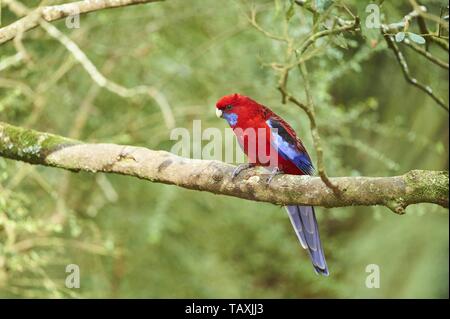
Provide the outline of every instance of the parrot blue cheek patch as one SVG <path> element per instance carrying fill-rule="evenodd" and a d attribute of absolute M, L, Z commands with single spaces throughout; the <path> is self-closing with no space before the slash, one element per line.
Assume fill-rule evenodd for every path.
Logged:
<path fill-rule="evenodd" d="M 238 115 L 235 113 L 224 113 L 223 116 L 226 119 L 230 126 L 235 126 L 237 123 Z"/>

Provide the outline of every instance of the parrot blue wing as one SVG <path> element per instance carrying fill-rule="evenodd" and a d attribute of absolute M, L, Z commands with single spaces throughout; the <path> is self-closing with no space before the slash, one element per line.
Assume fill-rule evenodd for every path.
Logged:
<path fill-rule="evenodd" d="M 310 158 L 305 148 L 301 142 L 297 137 L 294 130 L 283 120 L 277 116 L 273 115 L 268 120 L 267 118 L 266 123 L 271 129 L 271 143 L 273 147 L 277 149 L 280 155 L 287 160 L 291 161 L 299 169 L 304 173 L 308 175 L 314 175 L 314 167 Z"/>
<path fill-rule="evenodd" d="M 319 234 L 318 226 L 313 206 L 290 205 L 285 207 L 298 239 L 302 247 L 308 251 L 311 260 L 316 273 L 326 276 L 328 276 L 329 272 L 326 261 Z M 273 114 L 266 120 L 266 124 L 271 128 L 271 144 L 279 153 L 282 157 L 290 161 L 305 174 L 314 175 L 314 168 L 311 160 L 305 148 L 302 143 L 297 137 L 294 130 L 284 120 Z"/>

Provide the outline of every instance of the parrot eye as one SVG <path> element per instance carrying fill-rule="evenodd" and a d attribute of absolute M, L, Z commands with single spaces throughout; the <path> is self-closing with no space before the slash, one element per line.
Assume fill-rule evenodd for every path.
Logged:
<path fill-rule="evenodd" d="M 231 110 L 233 106 L 231 105 L 227 105 L 225 108 L 225 110 Z"/>

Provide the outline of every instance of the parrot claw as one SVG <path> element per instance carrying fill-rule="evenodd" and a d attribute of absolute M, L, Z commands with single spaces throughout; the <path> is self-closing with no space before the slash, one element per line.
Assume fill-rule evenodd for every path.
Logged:
<path fill-rule="evenodd" d="M 255 166 L 255 164 L 251 163 L 245 163 L 237 166 L 232 173 L 232 179 L 233 179 L 237 176 L 244 170 L 251 168 Z"/>
<path fill-rule="evenodd" d="M 267 185 L 269 185 L 273 178 L 278 175 L 283 174 L 283 171 L 281 170 L 277 167 L 273 169 L 270 174 L 266 182 Z"/>

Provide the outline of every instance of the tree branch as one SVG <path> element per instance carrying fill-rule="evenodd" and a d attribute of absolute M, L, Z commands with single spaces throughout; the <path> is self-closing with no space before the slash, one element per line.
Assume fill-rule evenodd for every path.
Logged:
<path fill-rule="evenodd" d="M 46 6 L 38 8 L 34 10 L 24 17 L 0 29 L 0 44 L 4 43 L 16 37 L 19 33 L 28 31 L 38 26 L 40 18 L 41 18 L 48 22 L 62 19 L 73 15 L 87 13 L 110 8 L 114 8 L 132 5 L 139 4 L 163 1 L 164 0 L 102 0 L 90 1 L 87 0 L 83 1 L 78 1 L 60 5 Z M 5 1 L 8 5 L 8 0 Z"/>
<path fill-rule="evenodd" d="M 0 122 L 0 156 L 29 163 L 61 168 L 72 171 L 105 172 L 132 176 L 155 182 L 176 185 L 180 187 L 258 201 L 262 201 L 277 204 L 299 204 L 330 207 L 339 207 L 355 205 L 385 205 L 396 213 L 403 214 L 407 205 L 419 203 L 433 203 L 449 208 L 449 179 L 448 172 L 430 171 L 412 171 L 402 176 L 388 177 L 342 177 L 329 179 L 341 190 L 340 196 L 336 196 L 318 177 L 286 175 L 278 176 L 268 186 L 266 182 L 266 174 L 260 174 L 260 170 L 250 170 L 242 173 L 240 177 L 232 181 L 231 176 L 234 166 L 217 161 L 202 160 L 183 158 L 164 151 L 156 151 L 140 147 L 109 144 L 90 144 L 55 135 L 22 128 Z"/>
<path fill-rule="evenodd" d="M 348 31 L 354 31 L 358 29 L 360 23 L 359 18 L 357 18 L 352 22 L 343 26 L 337 27 L 330 29 L 323 30 L 311 35 L 312 36 L 308 37 L 297 51 L 300 55 L 304 53 L 307 49 L 319 39 L 323 37 L 324 37 L 341 33 Z"/>

